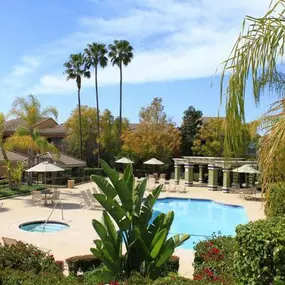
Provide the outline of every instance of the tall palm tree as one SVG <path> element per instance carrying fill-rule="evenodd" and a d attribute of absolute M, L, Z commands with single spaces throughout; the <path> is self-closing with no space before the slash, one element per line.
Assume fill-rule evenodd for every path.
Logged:
<path fill-rule="evenodd" d="M 18 127 L 14 135 L 6 140 L 5 144 L 7 149 L 19 148 L 22 149 L 28 149 L 28 164 L 29 168 L 33 166 L 34 158 L 34 151 L 38 151 L 41 152 L 49 150 L 53 151 L 57 151 L 56 147 L 48 142 L 45 138 L 41 137 L 36 129 L 36 126 L 39 121 L 45 117 L 53 117 L 56 119 L 58 115 L 58 110 L 54 107 L 48 107 L 42 110 L 41 109 L 41 105 L 38 99 L 31 94 L 27 98 L 21 97 L 16 98 L 13 103 L 10 115 L 15 116 L 23 120 L 23 125 Z M 32 182 L 32 178 L 33 177 L 29 176 L 29 184 L 33 183 Z"/>
<path fill-rule="evenodd" d="M 3 113 L 0 113 L 0 147 L 2 155 L 5 161 L 6 165 L 8 165 L 9 161 L 4 144 L 4 140 L 5 122 L 5 117 Z M 7 175 L 9 186 L 10 189 L 12 184 L 11 178 L 11 174 L 10 171 L 7 171 Z"/>
<path fill-rule="evenodd" d="M 123 65 L 126 66 L 130 63 L 133 57 L 133 48 L 127 40 L 115 40 L 114 43 L 109 45 L 109 57 L 114 67 L 114 65 L 115 65 L 119 67 L 120 73 L 120 101 L 119 120 L 119 140 L 120 140 L 122 129 L 122 71 Z"/>
<path fill-rule="evenodd" d="M 94 67 L 95 77 L 95 87 L 96 97 L 97 119 L 97 126 L 98 146 L 98 166 L 99 168 L 100 150 L 100 116 L 99 101 L 98 80 L 98 67 L 102 68 L 106 67 L 108 62 L 106 45 L 105 44 L 97 43 L 91 43 L 93 44 L 88 44 L 84 51 L 85 51 L 86 59 L 86 66 L 89 70 L 92 65 Z"/>
<path fill-rule="evenodd" d="M 65 69 L 66 67 L 65 74 L 67 74 L 67 80 L 74 79 L 76 80 L 76 82 L 78 90 L 78 101 L 79 119 L 80 139 L 80 159 L 82 159 L 82 127 L 81 108 L 81 104 L 80 93 L 81 89 L 82 77 L 89 78 L 90 78 L 90 73 L 91 72 L 86 69 L 86 60 L 83 54 L 81 53 L 77 53 L 79 54 L 71 54 L 68 61 L 64 64 Z"/>

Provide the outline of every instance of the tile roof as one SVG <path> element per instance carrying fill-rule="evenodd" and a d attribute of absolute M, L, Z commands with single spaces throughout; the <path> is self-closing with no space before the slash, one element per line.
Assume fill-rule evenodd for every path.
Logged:
<path fill-rule="evenodd" d="M 24 126 L 25 124 L 24 120 L 20 118 L 15 118 L 17 119 L 12 119 L 5 122 L 5 130 L 8 131 L 16 131 L 16 129 L 20 126 Z M 46 118 L 42 118 L 40 121 L 39 120 L 37 124 L 39 124 L 51 118 L 47 117 L 44 117 Z"/>
<path fill-rule="evenodd" d="M 7 154 L 8 158 L 11 162 L 24 161 L 28 158 L 27 157 L 21 154 L 15 152 L 9 151 L 7 151 Z M 4 162 L 4 159 L 0 148 L 0 163 Z"/>

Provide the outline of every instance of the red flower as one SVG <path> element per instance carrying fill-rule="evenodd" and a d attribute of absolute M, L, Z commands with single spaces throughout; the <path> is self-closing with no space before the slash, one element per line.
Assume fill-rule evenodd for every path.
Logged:
<path fill-rule="evenodd" d="M 194 280 L 202 280 L 203 278 L 204 277 L 200 274 L 196 274 L 195 276 L 194 274 Z"/>

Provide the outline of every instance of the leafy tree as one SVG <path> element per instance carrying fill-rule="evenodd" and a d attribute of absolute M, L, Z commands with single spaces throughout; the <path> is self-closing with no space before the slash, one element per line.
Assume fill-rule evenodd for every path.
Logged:
<path fill-rule="evenodd" d="M 202 122 L 201 118 L 203 114 L 200 110 L 196 110 L 193 106 L 191 106 L 184 112 L 183 121 L 180 129 L 181 133 L 181 140 L 182 144 L 181 147 L 181 151 L 183 155 L 192 155 L 193 153 L 192 148 L 195 137 L 200 128 L 202 124 Z"/>
<path fill-rule="evenodd" d="M 208 123 L 203 124 L 199 131 L 195 140 L 194 139 L 192 150 L 194 155 L 206 156 L 211 157 L 219 157 L 223 156 L 224 131 L 223 122 L 224 124 L 224 119 L 220 118 L 212 118 Z"/>
<path fill-rule="evenodd" d="M 102 194 L 94 194 L 95 197 L 104 209 L 102 221 L 92 220 L 93 226 L 100 238 L 94 241 L 96 248 L 91 248 L 91 252 L 97 257 L 103 261 L 107 268 L 111 279 L 125 274 L 128 278 L 133 270 L 139 272 L 143 275 L 149 275 L 154 279 L 160 276 L 166 264 L 173 254 L 175 249 L 190 237 L 189 235 L 183 235 L 179 234 L 169 238 L 168 236 L 174 217 L 174 212 L 171 211 L 166 214 L 162 213 L 158 214 L 152 222 L 153 214 L 153 207 L 162 189 L 162 185 L 159 186 L 144 198 L 146 188 L 147 180 L 145 179 L 136 186 L 131 164 L 127 167 L 122 178 L 120 178 L 118 173 L 112 169 L 102 160 L 101 165 L 108 176 L 109 181 L 102 177 L 95 175 L 90 176 L 102 191 Z M 122 242 L 125 245 L 126 253 L 122 253 Z"/>
<path fill-rule="evenodd" d="M 285 49 L 285 26 L 284 22 L 285 18 L 285 0 L 276 0 L 271 2 L 269 10 L 263 17 L 259 18 L 248 16 L 244 19 L 243 29 L 233 48 L 229 57 L 225 62 L 221 82 L 221 96 L 226 90 L 226 119 L 225 146 L 227 152 L 235 151 L 243 141 L 240 135 L 241 124 L 245 121 L 245 98 L 248 82 L 252 84 L 252 93 L 257 103 L 259 102 L 261 93 L 268 81 L 270 83 L 268 87 L 273 90 L 275 94 L 280 95 L 282 99 L 273 106 L 272 113 L 269 114 L 270 120 L 275 118 L 266 130 L 266 134 L 265 138 L 261 140 L 259 151 L 259 162 L 262 172 L 263 189 L 266 189 L 270 184 L 278 179 L 284 181 L 285 166 L 282 154 L 285 146 L 285 126 L 284 113 L 282 104 L 284 93 L 284 85 L 282 85 L 282 76 L 278 76 L 278 69 L 282 67 Z M 277 116 L 281 119 L 276 121 Z"/>
<path fill-rule="evenodd" d="M 96 150 L 97 145 L 98 141 L 98 132 L 96 127 L 97 123 L 97 109 L 83 105 L 81 108 L 82 133 L 82 158 L 86 161 L 89 166 L 94 166 Z M 65 124 L 68 131 L 66 140 L 67 144 L 67 149 L 68 153 L 76 157 L 80 154 L 80 136 L 79 115 L 79 111 L 76 107 L 72 112 L 70 117 L 67 120 Z"/>
<path fill-rule="evenodd" d="M 126 66 L 130 63 L 133 57 L 133 48 L 127 40 L 115 40 L 114 43 L 109 45 L 109 57 L 114 67 L 115 64 L 118 68 L 119 66 L 120 74 L 120 99 L 119 120 L 119 140 L 121 139 L 122 129 L 122 83 L 123 77 L 122 73 L 123 65 Z"/>
<path fill-rule="evenodd" d="M 81 85 L 82 77 L 90 78 L 90 71 L 86 69 L 86 60 L 83 54 L 79 53 L 80 54 L 71 54 L 68 62 L 64 63 L 64 67 L 66 68 L 65 73 L 66 75 L 67 73 L 67 80 L 74 79 L 76 80 L 76 82 L 78 90 L 78 106 L 79 116 L 80 136 L 80 159 L 82 159 L 82 131 L 81 110 L 81 101 L 80 97 Z"/>
<path fill-rule="evenodd" d="M 135 131 L 128 130 L 124 132 L 122 136 L 123 142 L 123 151 L 129 151 L 136 154 L 139 159 L 143 160 L 155 157 L 164 161 L 175 155 L 178 155 L 180 148 L 180 132 L 171 120 L 167 118 L 161 98 L 154 98 L 150 106 L 141 109 L 140 114 L 140 122 Z"/>
<path fill-rule="evenodd" d="M 98 67 L 102 68 L 106 67 L 108 62 L 106 45 L 105 44 L 97 43 L 87 44 L 87 48 L 85 48 L 86 60 L 86 65 L 89 70 L 92 65 L 94 67 L 95 75 L 95 87 L 96 93 L 97 123 L 97 129 L 98 137 L 100 137 L 100 120 L 99 115 L 100 117 L 99 101 L 98 80 Z M 99 167 L 100 151 L 100 140 L 98 140 L 98 165 Z"/>
<path fill-rule="evenodd" d="M 41 105 L 38 99 L 34 96 L 31 93 L 27 98 L 19 97 L 14 100 L 10 114 L 19 118 L 24 122 L 24 126 L 19 126 L 15 133 L 12 137 L 7 138 L 4 146 L 8 149 L 19 149 L 28 150 L 28 164 L 29 168 L 33 166 L 34 160 L 34 152 L 42 152 L 49 151 L 58 152 L 57 148 L 52 144 L 48 142 L 46 138 L 40 136 L 36 126 L 39 121 L 45 117 L 51 116 L 57 119 L 58 113 L 56 107 L 48 107 L 42 110 L 41 109 Z M 33 176 L 29 175 L 29 184 L 32 184 L 32 177 Z"/>
<path fill-rule="evenodd" d="M 102 148 L 102 158 L 107 161 L 111 164 L 114 165 L 114 158 L 119 154 L 120 150 L 120 142 L 118 141 L 119 125 L 119 118 L 115 118 L 111 113 L 109 110 L 106 110 L 101 114 L 100 119 L 101 133 L 100 140 Z M 122 131 L 124 132 L 129 129 L 129 123 L 127 119 L 123 117 L 122 124 Z"/>

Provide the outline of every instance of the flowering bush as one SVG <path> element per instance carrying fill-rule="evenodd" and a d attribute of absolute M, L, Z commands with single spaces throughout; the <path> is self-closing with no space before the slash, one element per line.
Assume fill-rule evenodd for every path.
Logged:
<path fill-rule="evenodd" d="M 234 254 L 236 247 L 235 239 L 231 237 L 221 236 L 218 237 L 214 236 L 211 239 L 204 241 L 198 243 L 195 247 L 194 272 L 194 280 L 199 281 L 208 281 L 211 285 L 211 283 L 218 284 L 234 284 L 235 279 L 234 272 Z"/>
<path fill-rule="evenodd" d="M 63 263 L 58 261 L 56 262 L 53 256 L 42 251 L 32 245 L 26 244 L 19 241 L 16 245 L 0 247 L 0 270 L 12 269 L 14 270 L 37 273 L 36 274 L 44 272 L 45 273 L 62 274 L 63 269 Z"/>

